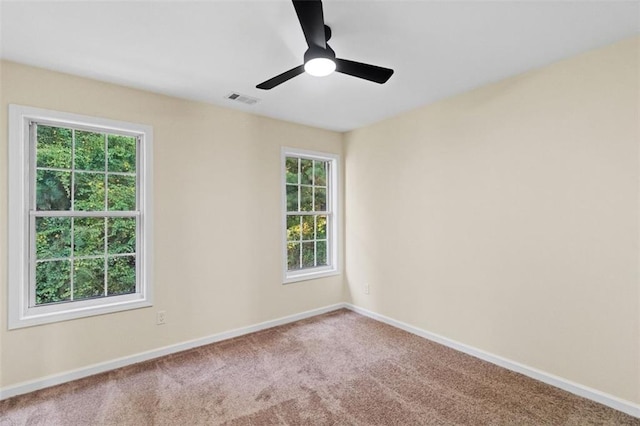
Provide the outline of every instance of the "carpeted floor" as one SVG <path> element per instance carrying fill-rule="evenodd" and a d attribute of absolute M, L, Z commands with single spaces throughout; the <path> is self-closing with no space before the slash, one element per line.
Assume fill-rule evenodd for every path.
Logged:
<path fill-rule="evenodd" d="M 589 425 L 640 425 L 640 420 L 568 393 L 346 310 L 339 311 L 154 360 L 0 402 L 0 425 L 268 425 Z"/>

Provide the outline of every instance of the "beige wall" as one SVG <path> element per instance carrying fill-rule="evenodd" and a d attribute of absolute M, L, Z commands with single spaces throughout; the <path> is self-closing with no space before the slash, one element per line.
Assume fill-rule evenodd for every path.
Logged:
<path fill-rule="evenodd" d="M 155 134 L 155 307 L 15 330 L 6 331 L 6 306 L 0 302 L 0 388 L 346 300 L 424 329 L 636 403 L 640 402 L 639 184 L 640 100 L 639 38 L 601 49 L 456 97 L 344 135 L 10 63 L 0 63 L 0 195 L 0 300 L 6 300 L 7 224 L 7 104 L 14 103 L 153 125 Z M 279 147 L 285 145 L 342 154 L 344 141 L 347 287 L 341 276 L 281 286 Z M 155 326 L 156 310 L 167 311 L 167 325 Z M 363 294 L 364 283 L 370 284 L 370 295 Z"/>
<path fill-rule="evenodd" d="M 640 140 L 639 39 L 635 38 L 503 81 L 346 134 L 346 266 L 348 286 L 354 304 L 472 346 L 634 402 L 640 402 L 639 213 L 639 144 Z M 364 295 L 363 284 L 370 284 L 370 295 Z"/>
<path fill-rule="evenodd" d="M 11 63 L 3 62 L 1 67 L 0 156 L 0 300 L 6 301 L 7 236 L 7 105 L 12 103 L 153 125 L 154 131 L 155 307 L 9 331 L 6 330 L 6 304 L 0 302 L 0 386 L 4 387 L 85 366 L 340 302 L 344 299 L 343 276 L 281 285 L 280 149 L 282 145 L 342 154 L 341 134 L 255 116 L 231 110 L 130 89 Z M 157 310 L 167 311 L 167 325 L 155 325 Z"/>

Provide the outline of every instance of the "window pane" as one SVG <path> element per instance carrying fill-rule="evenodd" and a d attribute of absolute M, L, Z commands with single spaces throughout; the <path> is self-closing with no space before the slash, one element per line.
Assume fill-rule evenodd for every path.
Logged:
<path fill-rule="evenodd" d="M 287 256 L 288 270 L 292 270 L 299 269 L 301 265 L 300 264 L 300 243 L 287 243 Z"/>
<path fill-rule="evenodd" d="M 294 185 L 286 185 L 287 199 L 287 211 L 298 211 L 298 186 Z"/>
<path fill-rule="evenodd" d="M 319 239 L 326 239 L 327 237 L 327 216 L 324 216 L 320 215 L 318 216 L 317 217 L 317 233 L 316 238 Z"/>
<path fill-rule="evenodd" d="M 136 210 L 136 180 L 134 176 L 109 175 L 108 180 L 108 202 L 109 210 L 131 211 Z"/>
<path fill-rule="evenodd" d="M 74 256 L 83 256 L 104 254 L 105 222 L 105 218 L 74 218 Z"/>
<path fill-rule="evenodd" d="M 71 172 L 63 172 L 43 170 L 37 170 L 36 185 L 36 210 L 69 210 L 71 206 L 70 188 L 71 186 Z"/>
<path fill-rule="evenodd" d="M 287 241 L 299 241 L 301 238 L 301 216 L 287 216 Z"/>
<path fill-rule="evenodd" d="M 74 300 L 96 297 L 104 295 L 104 258 L 88 259 L 76 260 L 74 263 Z"/>
<path fill-rule="evenodd" d="M 317 241 L 316 244 L 316 265 L 319 266 L 323 266 L 327 265 L 327 245 L 326 241 Z"/>
<path fill-rule="evenodd" d="M 326 211 L 327 209 L 327 196 L 326 198 L 327 193 L 326 189 L 322 188 L 316 188 L 318 187 L 314 188 L 315 198 L 315 211 Z"/>
<path fill-rule="evenodd" d="M 315 251 L 314 246 L 314 242 L 302 242 L 302 267 L 305 268 L 314 266 Z"/>
<path fill-rule="evenodd" d="M 36 305 L 70 300 L 70 293 L 71 289 L 70 282 L 70 261 L 45 261 L 36 264 L 36 274 L 35 278 L 36 292 Z"/>
<path fill-rule="evenodd" d="M 313 187 L 309 186 L 300 186 L 300 195 L 301 199 L 300 204 L 300 211 L 313 211 Z"/>
<path fill-rule="evenodd" d="M 298 180 L 298 159 L 294 158 L 286 157 L 286 183 L 291 183 L 295 184 L 299 183 Z"/>
<path fill-rule="evenodd" d="M 319 186 L 326 186 L 326 178 L 327 162 L 321 161 L 314 161 L 314 177 L 315 175 L 314 185 Z"/>
<path fill-rule="evenodd" d="M 72 133 L 70 129 L 41 125 L 37 125 L 37 143 L 36 147 L 37 157 L 37 167 L 71 169 Z"/>
<path fill-rule="evenodd" d="M 108 254 L 121 254 L 136 253 L 136 218 L 110 218 L 108 221 Z"/>
<path fill-rule="evenodd" d="M 75 170 L 105 171 L 105 135 L 103 134 L 83 131 L 76 131 L 75 150 Z"/>
<path fill-rule="evenodd" d="M 314 238 L 314 216 L 308 215 L 307 216 L 303 216 L 302 227 L 302 239 L 305 240 L 313 240 Z"/>
<path fill-rule="evenodd" d="M 305 184 L 311 185 L 313 182 L 313 161 L 305 159 L 300 159 L 300 183 Z"/>
<path fill-rule="evenodd" d="M 70 257 L 71 243 L 71 218 L 42 217 L 35 218 L 36 224 L 36 258 L 40 259 L 63 258 Z"/>
<path fill-rule="evenodd" d="M 108 135 L 108 170 L 111 172 L 127 172 L 134 173 L 136 170 L 136 138 L 116 135 Z"/>
<path fill-rule="evenodd" d="M 105 202 L 104 181 L 104 173 L 89 173 L 75 172 L 75 179 L 74 210 L 83 211 L 103 211 Z"/>
<path fill-rule="evenodd" d="M 111 257 L 108 261 L 108 295 L 134 293 L 136 290 L 136 277 L 135 256 L 124 256 L 120 257 Z"/>

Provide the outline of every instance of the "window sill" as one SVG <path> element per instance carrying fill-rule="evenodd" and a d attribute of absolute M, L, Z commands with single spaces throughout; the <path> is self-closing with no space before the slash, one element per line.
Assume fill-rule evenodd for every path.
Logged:
<path fill-rule="evenodd" d="M 150 300 L 141 299 L 139 295 L 135 299 L 123 297 L 106 304 L 103 300 L 99 300 L 103 303 L 97 305 L 89 303 L 85 304 L 81 302 L 72 306 L 65 304 L 60 304 L 54 307 L 63 307 L 67 305 L 67 309 L 50 310 L 37 308 L 31 308 L 16 320 L 10 320 L 8 326 L 9 330 L 40 325 L 81 318 L 112 313 L 153 306 Z M 47 306 L 44 308 L 50 308 L 53 306 Z"/>
<path fill-rule="evenodd" d="M 334 268 L 327 269 L 323 268 L 324 269 L 318 269 L 298 271 L 293 273 L 288 273 L 283 280 L 283 284 L 289 284 L 297 282 L 321 278 L 338 275 L 340 274 L 340 271 Z"/>

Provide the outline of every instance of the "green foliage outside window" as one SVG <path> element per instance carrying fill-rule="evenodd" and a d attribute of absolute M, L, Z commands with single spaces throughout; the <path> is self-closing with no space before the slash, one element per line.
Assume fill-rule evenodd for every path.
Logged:
<path fill-rule="evenodd" d="M 328 162 L 294 157 L 285 158 L 286 185 L 287 223 L 287 267 L 289 271 L 306 268 L 328 265 L 327 246 L 327 211 L 328 203 L 327 199 L 328 191 L 327 184 Z"/>
<path fill-rule="evenodd" d="M 85 211 L 100 212 L 136 210 L 136 160 L 137 142 L 134 137 L 91 132 L 38 124 L 36 138 L 36 209 L 43 214 L 35 218 L 35 293 L 36 305 L 136 292 L 136 217 L 79 217 L 46 216 L 47 211 Z"/>

